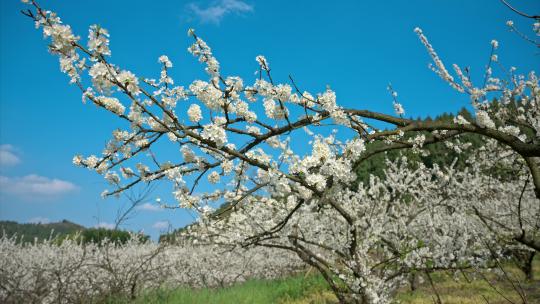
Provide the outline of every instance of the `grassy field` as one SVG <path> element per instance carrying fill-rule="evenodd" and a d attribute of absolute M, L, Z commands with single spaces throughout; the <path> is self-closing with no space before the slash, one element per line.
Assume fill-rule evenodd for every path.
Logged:
<path fill-rule="evenodd" d="M 141 296 L 133 302 L 125 300 L 111 300 L 109 304 L 126 303 L 171 303 L 194 304 L 208 303 L 233 304 L 256 304 L 279 303 L 303 303 L 298 301 L 308 298 L 312 295 L 328 289 L 328 287 L 322 276 L 316 275 L 307 275 L 301 274 L 296 276 L 275 280 L 252 280 L 226 288 L 212 289 L 197 289 L 181 288 L 170 290 L 163 289 L 150 292 Z"/>
<path fill-rule="evenodd" d="M 433 274 L 432 278 L 436 289 L 440 296 L 442 303 L 455 304 L 462 304 L 487 303 L 491 304 L 506 303 L 523 303 L 521 298 L 517 290 L 525 294 L 526 303 L 540 303 L 540 259 L 536 258 L 534 267 L 535 272 L 533 281 L 526 281 L 522 272 L 513 266 L 504 266 L 506 274 L 512 281 L 505 280 L 503 273 L 496 274 L 492 272 L 484 272 L 480 275 L 476 274 L 476 279 L 473 279 L 474 274 L 458 275 L 457 280 L 452 276 L 442 272 Z M 431 286 L 428 282 L 424 282 L 416 291 L 401 290 L 397 297 L 401 303 L 428 304 L 434 303 L 435 295 Z"/>
<path fill-rule="evenodd" d="M 170 290 L 159 290 L 148 293 L 140 297 L 134 302 L 122 300 L 114 300 L 109 303 L 174 303 L 191 304 L 208 303 L 231 304 L 268 304 L 272 303 L 291 304 L 322 304 L 337 303 L 336 299 L 321 276 L 312 274 L 302 274 L 282 279 L 269 281 L 263 280 L 253 280 L 237 285 L 226 288 L 212 289 L 192 289 L 182 288 Z M 516 267 L 509 265 L 505 267 L 506 274 L 514 281 L 515 288 L 508 280 L 500 280 L 500 275 L 493 272 L 485 272 L 473 279 L 474 274 L 470 273 L 461 275 L 456 278 L 444 272 L 433 273 L 432 277 L 435 287 L 441 298 L 443 304 L 459 304 L 488 303 L 492 304 L 505 303 L 522 303 L 516 288 L 525 291 L 527 303 L 540 303 L 540 258 L 536 257 L 534 268 L 535 281 L 525 281 L 522 273 Z M 401 303 L 422 304 L 434 303 L 435 295 L 431 286 L 426 280 L 418 286 L 417 290 L 413 292 L 408 288 L 402 288 L 398 293 L 397 298 Z"/>

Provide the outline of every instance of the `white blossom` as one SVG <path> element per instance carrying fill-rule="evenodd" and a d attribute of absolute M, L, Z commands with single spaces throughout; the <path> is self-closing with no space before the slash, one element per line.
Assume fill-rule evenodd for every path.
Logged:
<path fill-rule="evenodd" d="M 203 125 L 203 130 L 201 134 L 204 139 L 207 139 L 215 143 L 217 147 L 221 147 L 225 145 L 227 142 L 227 135 L 224 129 L 218 125 L 216 124 L 208 124 L 204 126 Z"/>
<path fill-rule="evenodd" d="M 401 104 L 396 102 L 393 103 L 395 113 L 400 116 L 404 115 L 405 112 Z"/>
<path fill-rule="evenodd" d="M 476 113 L 476 122 L 477 122 L 479 126 L 486 128 L 495 128 L 495 124 L 494 123 L 491 119 L 488 113 L 484 111 L 480 110 L 479 109 Z"/>
<path fill-rule="evenodd" d="M 158 62 L 162 63 L 166 68 L 171 68 L 173 66 L 172 63 L 166 55 L 163 55 L 158 58 Z"/>
<path fill-rule="evenodd" d="M 202 119 L 202 113 L 200 108 L 199 105 L 195 104 L 191 104 L 187 112 L 188 116 L 190 121 L 196 123 L 200 122 Z"/>
<path fill-rule="evenodd" d="M 112 112 L 120 115 L 124 114 L 125 110 L 125 108 L 120 102 L 117 98 L 108 97 L 102 96 L 98 97 L 96 100 L 108 110 Z"/>
<path fill-rule="evenodd" d="M 218 172 L 214 171 L 212 171 L 208 176 L 208 181 L 214 184 L 219 183 L 220 179 L 220 176 Z"/>

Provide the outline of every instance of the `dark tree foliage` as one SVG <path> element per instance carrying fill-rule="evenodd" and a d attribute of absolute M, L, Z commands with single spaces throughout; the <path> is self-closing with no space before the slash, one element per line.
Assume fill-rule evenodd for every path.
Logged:
<path fill-rule="evenodd" d="M 74 239 L 82 243 L 82 244 L 93 243 L 99 244 L 106 240 L 110 241 L 116 244 L 124 244 L 133 238 L 138 238 L 136 239 L 142 242 L 146 242 L 149 241 L 149 236 L 141 233 L 134 234 L 124 230 L 114 230 L 103 228 L 90 228 L 86 229 L 80 233 L 66 236 L 66 238 Z M 58 240 L 62 242 L 62 239 Z"/>
<path fill-rule="evenodd" d="M 357 171 L 357 182 L 368 183 L 371 174 L 380 178 L 384 177 L 384 169 L 386 168 L 385 159 L 394 160 L 399 157 L 405 156 L 413 164 L 419 162 L 425 164 L 428 168 L 432 168 L 435 163 L 441 166 L 447 166 L 456 161 L 457 168 L 463 168 L 467 165 L 464 161 L 468 158 L 470 151 L 475 151 L 484 144 L 484 140 L 482 136 L 472 133 L 467 133 L 460 136 L 458 140 L 462 143 L 471 143 L 471 149 L 459 153 L 447 147 L 444 142 L 440 142 L 428 145 L 422 149 L 428 152 L 426 156 L 416 153 L 410 149 L 406 149 L 392 150 L 372 156 L 361 163 Z M 428 118 L 429 120 L 438 121 L 452 121 L 456 115 L 449 113 L 444 113 L 432 119 Z M 366 145 L 366 152 L 383 147 L 385 145 L 382 141 L 377 141 Z M 457 113 L 466 119 L 471 120 L 472 115 L 467 109 L 463 108 Z M 405 135 L 404 140 L 409 139 Z M 429 133 L 425 132 L 426 136 Z"/>

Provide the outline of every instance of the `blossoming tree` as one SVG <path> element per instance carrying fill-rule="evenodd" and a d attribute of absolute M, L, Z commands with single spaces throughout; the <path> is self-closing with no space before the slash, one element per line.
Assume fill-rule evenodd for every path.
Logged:
<path fill-rule="evenodd" d="M 188 50 L 204 65 L 209 79 L 196 80 L 184 86 L 176 85 L 169 72 L 173 65 L 166 55 L 157 58 L 162 71 L 158 80 L 141 77 L 110 62 L 109 32 L 100 26 L 91 26 L 86 44 L 54 13 L 43 9 L 34 1 L 25 1 L 32 7 L 24 12 L 50 40 L 49 51 L 59 57 L 61 69 L 81 92 L 83 101 L 89 101 L 128 123 L 129 128 L 115 131 L 100 156 L 74 156 L 73 163 L 102 174 L 112 187 L 104 196 L 115 196 L 139 184 L 169 180 L 177 206 L 198 211 L 205 230 L 197 235 L 218 243 L 273 247 L 292 251 L 322 273 L 341 302 L 378 303 L 389 302 L 395 289 L 413 272 L 429 273 L 434 270 L 485 267 L 511 246 L 537 252 L 540 248 L 539 216 L 540 182 L 540 93 L 537 76 L 532 72 L 525 77 L 510 69 L 508 79 L 493 76 L 491 66 L 496 60 L 497 40 L 491 43 L 492 53 L 484 81 L 475 85 L 467 73 L 455 64 L 453 75 L 445 66 L 420 28 L 415 30 L 433 62 L 432 70 L 457 91 L 469 95 L 475 112 L 474 118 L 457 117 L 452 121 L 406 119 L 393 90 L 395 114 L 340 107 L 334 91 L 328 88 L 316 94 L 302 90 L 292 78 L 281 84 L 272 78 L 270 63 L 262 56 L 256 56 L 259 73 L 253 83 L 247 84 L 241 77 L 225 75 L 211 49 L 192 29 L 187 32 L 194 42 Z M 467 143 L 459 140 L 465 134 L 476 134 L 485 139 L 486 145 L 471 157 L 465 170 L 442 164 L 431 167 L 405 159 L 389 160 L 383 178 L 372 177 L 358 186 L 356 172 L 365 160 L 388 151 L 406 149 L 425 154 L 424 146 L 442 143 L 454 151 L 467 149 Z M 167 142 L 178 150 L 178 159 L 161 162 L 150 151 L 157 142 Z M 311 139 L 311 152 L 303 155 L 291 147 L 291 136 L 304 131 Z M 225 211 L 234 210 L 228 218 L 220 217 L 209 205 L 216 202 L 226 204 Z M 492 168 L 506 167 L 513 175 L 503 177 Z M 327 125 L 335 125 L 335 132 L 327 136 L 320 132 Z M 353 138 L 342 138 L 343 130 L 353 130 Z M 202 183 L 211 183 L 215 191 L 203 191 Z M 378 121 L 386 126 L 380 129 L 368 121 Z M 256 111 L 257 104 L 262 104 L 263 111 Z"/>
<path fill-rule="evenodd" d="M 25 244 L 16 237 L 9 238 L 4 235 L 0 237 L 0 302 L 9 304 L 24 303 L 98 303 L 109 302 L 113 299 L 133 299 L 153 289 L 179 286 L 197 288 L 224 287 L 250 279 L 275 279 L 296 271 L 303 266 L 300 259 L 296 258 L 293 253 L 265 248 L 233 249 L 212 245 L 200 245 L 178 244 L 172 245 L 141 242 L 135 236 L 124 243 L 116 243 L 110 240 L 104 240 L 98 243 L 89 242 L 83 245 L 75 239 L 55 239 Z"/>

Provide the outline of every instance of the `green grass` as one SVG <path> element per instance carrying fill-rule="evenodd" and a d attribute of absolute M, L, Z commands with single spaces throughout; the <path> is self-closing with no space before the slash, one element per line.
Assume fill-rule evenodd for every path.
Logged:
<path fill-rule="evenodd" d="M 142 295 L 133 302 L 126 300 L 117 299 L 108 301 L 109 304 L 138 303 L 168 303 L 197 304 L 201 303 L 238 304 L 268 304 L 272 303 L 291 304 L 323 304 L 338 303 L 322 276 L 315 274 L 300 274 L 291 277 L 275 280 L 252 280 L 226 288 L 208 289 L 209 288 L 197 289 L 184 288 L 155 290 Z M 487 303 L 486 299 L 490 304 L 510 303 L 503 298 L 506 297 L 515 303 L 521 303 L 519 295 L 508 281 L 498 279 L 498 276 L 490 272 L 484 272 L 485 277 L 489 282 L 481 278 L 473 279 L 474 274 L 470 273 L 456 281 L 452 276 L 444 272 L 436 272 L 432 276 L 436 288 L 444 304 L 460 303 L 464 304 Z M 540 303 L 540 256 L 534 261 L 535 281 L 526 281 L 522 273 L 515 266 L 508 264 L 505 268 L 506 272 L 514 281 L 518 281 L 527 296 L 528 303 Z M 427 280 L 413 292 L 408 287 L 404 287 L 399 290 L 396 298 L 403 304 L 429 304 L 434 303 L 434 292 Z"/>
<path fill-rule="evenodd" d="M 301 274 L 290 277 L 276 280 L 251 280 L 240 284 L 225 288 L 212 289 L 206 288 L 201 289 L 179 288 L 171 290 L 164 289 L 156 290 L 140 296 L 133 302 L 120 299 L 110 300 L 109 303 L 171 303 L 194 304 L 206 303 L 235 304 L 256 304 L 279 303 L 287 303 L 308 297 L 320 290 L 325 290 L 328 288 L 326 283 L 322 277 L 318 275 L 308 274 Z"/>
<path fill-rule="evenodd" d="M 459 276 L 457 281 L 452 277 L 446 273 L 440 272 L 433 274 L 433 280 L 437 291 L 441 297 L 442 302 L 446 304 L 463 304 L 486 303 L 495 304 L 510 303 L 508 299 L 514 303 L 523 303 L 516 289 L 520 289 L 525 293 L 528 303 L 540 303 L 540 257 L 536 256 L 533 266 L 534 272 L 534 281 L 526 281 L 523 273 L 516 267 L 512 264 L 507 264 L 504 268 L 507 274 L 514 282 L 514 286 L 507 280 L 501 279 L 501 275 L 496 275 L 491 272 L 483 272 L 484 278 L 479 277 L 472 279 L 474 274 L 470 273 Z M 404 304 L 430 304 L 434 303 L 434 292 L 429 283 L 425 281 L 417 290 L 413 292 L 404 288 L 398 294 L 397 299 Z"/>

